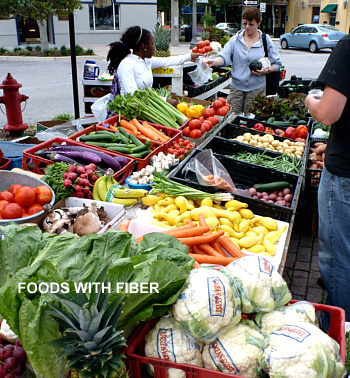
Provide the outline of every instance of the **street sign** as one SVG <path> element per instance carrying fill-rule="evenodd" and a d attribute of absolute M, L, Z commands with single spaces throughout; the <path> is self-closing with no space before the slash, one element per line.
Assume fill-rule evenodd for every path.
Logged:
<path fill-rule="evenodd" d="M 247 0 L 243 1 L 243 4 L 246 5 L 251 5 L 255 6 L 253 5 L 258 5 L 258 1 L 256 0 Z"/>
<path fill-rule="evenodd" d="M 266 3 L 260 3 L 260 12 L 264 13 L 265 11 L 266 13 Z"/>

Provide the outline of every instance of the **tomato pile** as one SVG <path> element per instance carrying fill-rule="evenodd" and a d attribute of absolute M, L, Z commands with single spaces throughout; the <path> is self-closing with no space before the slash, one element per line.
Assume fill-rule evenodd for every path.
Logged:
<path fill-rule="evenodd" d="M 197 43 L 196 48 L 195 46 L 192 50 L 193 53 L 205 54 L 212 51 L 213 49 L 211 45 L 209 40 L 204 40 L 206 41 L 201 41 Z"/>
<path fill-rule="evenodd" d="M 219 97 L 213 104 L 213 108 L 215 112 L 215 115 L 224 116 L 226 116 L 228 112 L 229 112 L 231 107 L 230 106 L 226 101 L 226 99 L 222 97 Z"/>
<path fill-rule="evenodd" d="M 183 129 L 183 135 L 192 139 L 197 139 L 201 137 L 205 133 L 211 130 L 214 126 L 220 122 L 219 118 L 215 117 L 215 110 L 212 108 L 205 108 L 201 117 L 191 119 L 188 126 Z"/>
<path fill-rule="evenodd" d="M 167 149 L 167 153 L 169 153 L 175 155 L 175 157 L 181 157 L 194 147 L 194 144 L 190 143 L 190 141 L 189 140 L 185 140 L 181 138 L 176 142 L 173 145 Z"/>
<path fill-rule="evenodd" d="M 39 185 L 38 187 L 34 188 L 17 184 L 11 185 L 7 191 L 0 192 L 0 219 L 13 219 L 25 217 L 35 214 L 43 210 L 43 205 L 51 202 L 53 195 L 51 189 L 45 185 Z"/>

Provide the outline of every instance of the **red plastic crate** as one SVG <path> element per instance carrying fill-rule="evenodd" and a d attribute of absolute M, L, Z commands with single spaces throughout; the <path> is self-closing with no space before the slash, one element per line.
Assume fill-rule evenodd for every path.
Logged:
<path fill-rule="evenodd" d="M 0 159 L 0 170 L 4 170 L 8 169 L 9 166 L 11 162 L 11 160 L 12 159 L 3 157 L 1 158 Z"/>
<path fill-rule="evenodd" d="M 164 143 L 167 147 L 171 145 L 174 141 L 175 142 L 180 139 L 182 133 L 181 130 L 168 127 L 161 125 L 155 124 L 150 122 L 146 122 L 158 130 L 162 131 L 166 136 L 170 137 L 170 140 Z M 119 121 L 119 116 L 117 115 L 97 124 L 96 126 L 108 128 L 110 125 L 114 125 L 115 123 Z M 142 120 L 138 120 L 141 124 L 145 121 Z"/>
<path fill-rule="evenodd" d="M 137 172 L 143 168 L 149 164 L 152 156 L 157 155 L 160 151 L 165 152 L 167 149 L 167 145 L 163 143 L 151 140 L 151 153 L 144 158 L 134 158 L 129 155 L 118 152 L 118 154 L 127 157 L 132 158 L 137 164 Z M 83 135 L 87 135 L 93 131 L 102 130 L 106 130 L 116 134 L 116 131 L 101 126 L 95 125 L 87 128 L 83 130 L 68 137 L 68 139 L 73 140 L 78 140 L 76 139 Z M 115 152 L 108 149 L 102 147 L 94 146 L 93 147 L 96 149 L 100 150 L 104 152 Z M 89 148 L 93 146 L 86 143 L 76 141 L 81 145 L 88 146 Z M 140 141 L 144 142 L 149 139 L 141 137 L 137 137 Z M 117 117 L 119 116 L 114 116 Z M 180 139 L 180 134 L 179 137 Z"/>
<path fill-rule="evenodd" d="M 145 378 L 150 376 L 147 371 L 147 364 L 151 364 L 154 369 L 154 378 L 167 378 L 167 368 L 176 368 L 185 371 L 187 378 L 211 378 L 232 377 L 232 375 L 191 365 L 171 362 L 163 359 L 147 357 L 144 356 L 145 338 L 150 331 L 155 325 L 158 319 L 154 319 L 144 323 L 140 323 L 134 331 L 128 341 L 127 358 L 129 372 L 131 377 L 141 377 Z M 345 362 L 346 351 L 345 328 L 345 313 L 343 309 L 336 307 L 324 305 L 316 303 L 312 303 L 316 312 L 322 311 L 326 311 L 330 313 L 330 330 L 328 335 L 340 344 L 340 354 L 343 362 Z M 298 302 L 292 299 L 291 303 Z M 238 378 L 245 378 L 240 376 L 234 376 Z"/>
<path fill-rule="evenodd" d="M 54 143 L 61 144 L 65 144 L 71 146 L 83 146 L 89 148 L 92 150 L 100 150 L 98 147 L 92 146 L 72 140 L 64 138 L 59 138 L 57 137 L 27 149 L 23 151 L 22 168 L 24 170 L 31 171 L 40 174 L 44 174 L 44 169 L 49 165 L 54 163 L 54 162 L 36 155 L 35 156 L 35 152 L 44 149 L 49 149 Z M 123 183 L 127 177 L 131 175 L 133 167 L 134 160 L 130 157 L 126 156 L 129 162 L 122 168 L 118 171 L 114 173 L 113 178 L 119 183 Z M 104 152 L 113 157 L 118 156 L 122 155 L 114 151 L 104 150 Z M 34 167 L 32 169 L 30 168 L 34 163 Z"/>

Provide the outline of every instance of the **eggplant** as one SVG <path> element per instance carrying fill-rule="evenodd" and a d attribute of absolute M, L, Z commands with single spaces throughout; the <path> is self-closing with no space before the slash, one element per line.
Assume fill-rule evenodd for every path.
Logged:
<path fill-rule="evenodd" d="M 52 154 L 52 151 L 43 149 L 40 150 L 35 152 L 35 155 L 39 156 L 46 159 L 50 159 L 50 154 Z"/>
<path fill-rule="evenodd" d="M 71 158 L 80 162 L 84 164 L 95 163 L 93 164 L 98 164 L 100 163 L 102 159 L 98 155 L 93 152 L 87 151 L 76 151 L 78 150 L 65 151 L 61 150 L 63 151 L 59 151 L 60 154 Z"/>
<path fill-rule="evenodd" d="M 51 160 L 57 162 L 65 162 L 71 164 L 76 164 L 80 165 L 80 163 L 75 160 L 72 159 L 66 156 L 62 155 L 59 153 L 52 153 L 49 155 L 50 159 Z"/>
<path fill-rule="evenodd" d="M 97 155 L 101 158 L 103 163 L 107 166 L 114 170 L 115 172 L 121 169 L 121 164 L 115 159 L 111 156 L 101 151 L 80 146 L 62 146 L 62 145 L 58 147 L 52 147 L 51 146 L 50 151 L 58 152 L 59 153 L 63 151 L 83 151 L 92 152 Z"/>
<path fill-rule="evenodd" d="M 124 166 L 128 163 L 128 159 L 126 157 L 122 156 L 117 156 L 112 158 L 114 159 L 120 163 L 122 165 L 120 166 Z"/>

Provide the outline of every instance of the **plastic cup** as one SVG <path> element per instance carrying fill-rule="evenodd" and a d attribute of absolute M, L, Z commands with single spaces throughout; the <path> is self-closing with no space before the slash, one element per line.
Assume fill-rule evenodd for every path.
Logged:
<path fill-rule="evenodd" d="M 313 89 L 308 92 L 309 95 L 313 95 L 316 98 L 321 98 L 323 94 L 323 91 L 320 89 Z"/>

